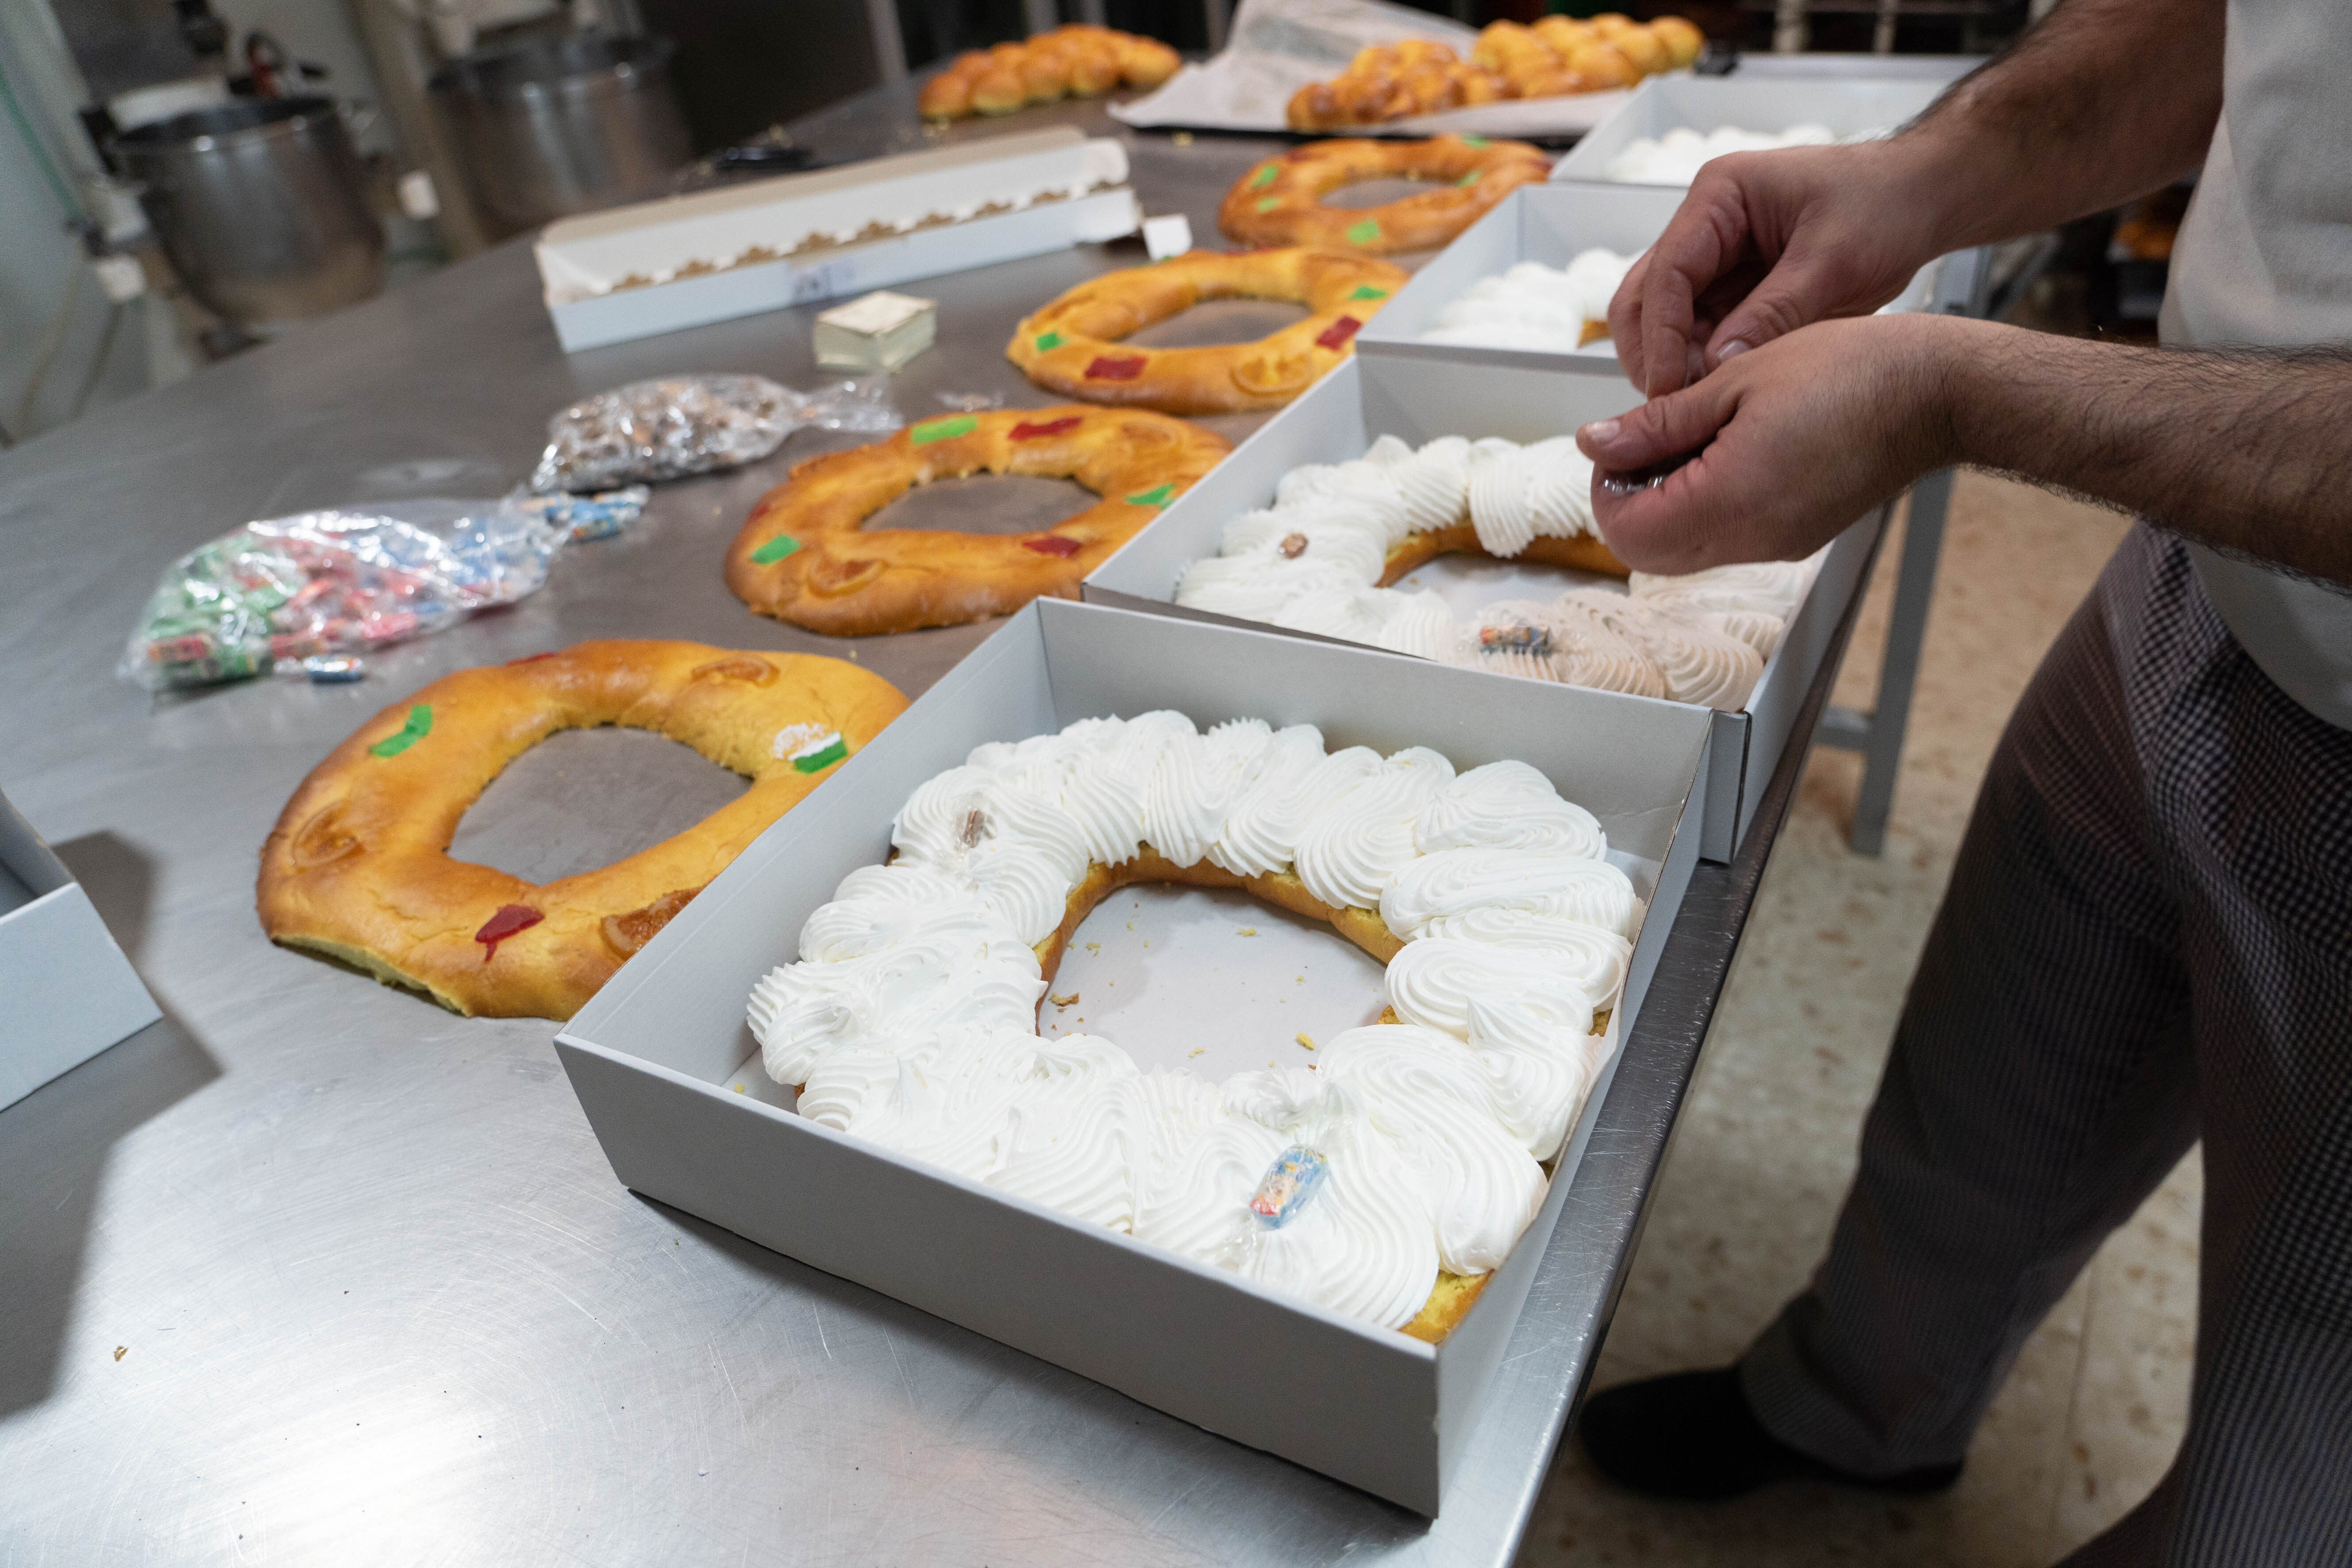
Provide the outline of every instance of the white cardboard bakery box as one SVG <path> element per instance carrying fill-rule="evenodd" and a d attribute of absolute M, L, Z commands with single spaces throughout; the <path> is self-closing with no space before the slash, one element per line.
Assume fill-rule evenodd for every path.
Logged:
<path fill-rule="evenodd" d="M 1680 187 L 1621 184 L 1532 184 L 1517 188 L 1416 273 L 1366 324 L 1354 341 L 1359 354 L 1567 371 L 1624 380 L 1612 342 L 1602 338 L 1574 351 L 1423 342 L 1419 334 L 1432 327 L 1442 310 L 1477 282 L 1527 260 L 1563 269 L 1582 251 L 1600 247 L 1631 257 L 1647 250 L 1669 223 L 1686 193 Z M 1934 296 L 1942 264 L 1930 263 L 1889 308 L 1903 311 L 1925 308 Z"/>
<path fill-rule="evenodd" d="M 1629 1037 L 1696 859 L 1697 791 L 1710 734 L 1703 710 L 1654 712 L 1612 693 L 1486 681 L 1468 672 L 1381 652 L 1043 599 L 1017 615 L 742 855 L 614 976 L 556 1038 L 559 1056 L 619 1180 L 634 1190 L 1099 1382 L 1186 1420 L 1434 1515 L 1566 1200 L 1622 1050 L 1594 1087 L 1536 1219 L 1462 1323 L 1438 1347 L 1327 1310 L 1228 1273 L 995 1191 L 802 1119 L 762 1072 L 744 1007 L 755 980 L 793 956 L 801 927 L 849 870 L 885 859 L 894 815 L 916 787 L 983 742 L 1053 732 L 1082 718 L 1176 708 L 1204 727 L 1235 716 L 1320 725 L 1328 745 L 1433 746 L 1463 768 L 1506 758 L 1529 762 L 1596 815 L 1648 905 L 1612 1033 Z M 1185 1068 L 1186 1051 L 1136 1049 L 1140 1066 Z"/>
<path fill-rule="evenodd" d="M 1622 379 L 1540 368 L 1359 353 L 1350 357 L 1266 424 L 1082 582 L 1081 594 L 1090 602 L 1323 641 L 1330 640 L 1175 605 L 1172 598 L 1181 571 L 1194 560 L 1217 553 L 1223 525 L 1239 513 L 1269 504 L 1279 479 L 1296 466 L 1357 459 L 1382 434 L 1417 446 L 1443 436 L 1498 437 L 1526 443 L 1570 432 L 1585 422 L 1622 413 L 1641 399 Z M 1696 713 L 1715 728 L 1701 853 L 1706 859 L 1727 862 L 1743 839 L 1883 528 L 1883 511 L 1874 510 L 1836 537 L 1742 712 L 1727 713 L 1655 699 L 1623 698 L 1668 723 Z M 1573 581 L 1608 582 L 1549 567 L 1442 555 L 1401 580 L 1407 586 L 1437 590 L 1461 614 L 1506 597 L 1551 598 Z M 1488 671 L 1465 670 L 1472 679 L 1501 684 L 1511 693 L 1548 689 L 1548 683 Z"/>
<path fill-rule="evenodd" d="M 1917 80 L 1948 85 L 1986 63 L 1992 57 L 1982 55 L 1881 54 L 1852 51 L 1802 51 L 1791 54 L 1755 51 L 1742 54 L 1732 77 L 1740 79 L 1821 79 Z"/>
<path fill-rule="evenodd" d="M 79 882 L 20 814 L 0 794 L 0 1110 L 160 1018 L 161 1013 Z"/>
<path fill-rule="evenodd" d="M 1767 74 L 1717 78 L 1682 76 L 1651 78 L 1638 86 L 1627 100 L 1555 164 L 1549 177 L 1553 183 L 1611 184 L 1605 171 L 1613 159 L 1638 139 L 1658 139 L 1673 129 L 1688 128 L 1706 133 L 1727 126 L 1758 132 L 1780 132 L 1806 123 L 1824 126 L 1843 140 L 1894 131 L 1927 109 L 1949 84 L 1938 77 L 1895 79 L 1848 76 Z"/>
<path fill-rule="evenodd" d="M 644 203 L 557 221 L 534 244 L 546 304 L 563 348 L 571 352 L 867 290 L 1132 234 L 1142 221 L 1121 142 L 1056 127 Z"/>

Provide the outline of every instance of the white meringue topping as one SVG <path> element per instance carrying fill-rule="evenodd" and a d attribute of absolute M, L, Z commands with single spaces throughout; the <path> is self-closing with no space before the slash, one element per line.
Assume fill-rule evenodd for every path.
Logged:
<path fill-rule="evenodd" d="M 1787 617 L 1809 587 L 1819 561 L 1726 568 L 1679 578 L 1634 574 L 1628 596 L 1601 589 L 1572 590 L 1551 606 L 1505 601 L 1463 622 L 1436 594 L 1381 587 L 1396 545 L 1411 537 L 1470 522 L 1483 552 L 1503 560 L 1523 555 L 1537 539 L 1592 535 L 1592 466 L 1566 435 L 1523 446 L 1498 438 L 1442 437 L 1416 449 L 1392 436 L 1381 436 L 1360 460 L 1300 467 L 1282 478 L 1273 505 L 1238 515 L 1224 527 L 1220 555 L 1191 562 L 1180 576 L 1174 601 L 1191 608 L 1517 677 L 1576 684 L 1736 710 L 1744 705 Z M 1732 642 L 1756 651 L 1757 671 L 1750 665 Z"/>
<path fill-rule="evenodd" d="M 1076 723 L 1058 734 L 985 746 L 914 791 L 894 824 L 895 863 L 854 870 L 802 929 L 798 961 L 772 970 L 754 986 L 746 1013 L 772 1077 L 800 1087 L 800 1114 L 973 1181 L 1138 1237 L 1373 1323 L 1399 1328 L 1421 1312 L 1439 1269 L 1477 1275 L 1500 1265 L 1543 1201 L 1542 1161 L 1558 1152 L 1610 1047 L 1591 1026 L 1623 985 L 1635 900 L 1595 821 L 1526 763 L 1498 761 L 1457 775 L 1448 758 L 1423 748 L 1326 752 L 1316 729 L 1235 719 L 1202 734 L 1180 713 Z M 1377 910 L 1406 944 L 1388 966 L 1389 998 L 1403 1024 L 1352 1029 L 1328 1042 L 1312 1067 L 1244 1073 L 1217 1087 L 1182 1073 L 1145 1073 L 1113 1042 L 1082 1034 L 1041 1040 L 1034 1013 L 1045 985 L 1034 944 L 1059 928 L 1076 882 L 1146 846 L 1186 866 L 1206 860 L 1246 875 L 1294 870 L 1311 894 L 1337 909 Z M 1308 1169 L 1316 1180 L 1268 1209 L 1252 1212 L 1270 1172 Z"/>

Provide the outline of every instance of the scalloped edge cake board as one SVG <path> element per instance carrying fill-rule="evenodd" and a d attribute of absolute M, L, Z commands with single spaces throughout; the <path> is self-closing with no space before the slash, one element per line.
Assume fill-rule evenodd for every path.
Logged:
<path fill-rule="evenodd" d="M 1366 324 L 1354 342 L 1360 354 L 1562 371 L 1609 378 L 1631 398 L 1612 342 L 1605 337 L 1573 352 L 1425 342 L 1418 339 L 1444 308 L 1479 281 L 1528 259 L 1563 269 L 1581 252 L 1598 247 L 1633 257 L 1647 250 L 1668 224 L 1685 196 L 1683 188 L 1629 184 L 1532 184 L 1516 189 L 1417 272 Z M 1947 261 L 1941 258 L 1921 268 L 1890 309 L 1906 312 L 1928 308 L 1937 299 Z"/>
<path fill-rule="evenodd" d="M 76 879 L 14 806 L 0 793 L 0 1110 L 161 1018 L 162 1013 Z"/>
<path fill-rule="evenodd" d="M 1708 133 L 1726 125 L 1759 132 L 1778 132 L 1801 124 L 1822 124 L 1842 138 L 1895 130 L 1926 110 L 1949 84 L 1935 78 L 1811 74 L 1785 76 L 1773 72 L 1742 78 L 1660 77 L 1643 80 L 1619 109 L 1588 133 L 1553 166 L 1549 178 L 1555 184 L 1615 184 L 1603 173 L 1612 161 L 1637 139 L 1662 137 L 1667 131 L 1686 127 Z M 1683 186 L 1654 186 L 1679 192 Z"/>
<path fill-rule="evenodd" d="M 1083 581 L 1080 595 L 1088 602 L 1329 644 L 1332 639 L 1181 606 L 1171 602 L 1178 578 L 1191 561 L 1217 552 L 1224 522 L 1244 511 L 1269 503 L 1280 477 L 1297 466 L 1360 458 L 1374 437 L 1389 433 L 1417 445 L 1442 436 L 1500 437 L 1527 443 L 1571 431 L 1582 423 L 1621 413 L 1641 400 L 1622 379 L 1545 367 L 1356 354 L 1296 399 Z M 1701 858 L 1726 863 L 1744 838 L 1848 603 L 1858 590 L 1886 520 L 1883 507 L 1854 521 L 1829 546 L 1811 589 L 1791 617 L 1743 713 L 1725 713 L 1658 699 L 1621 697 L 1669 724 L 1666 715 L 1701 714 L 1716 730 L 1714 758 L 1707 773 Z M 1509 692 L 1558 689 L 1546 683 L 1490 671 L 1465 670 L 1474 679 L 1502 684 Z M 1442 557 L 1419 572 L 1444 570 L 1453 558 Z"/>
<path fill-rule="evenodd" d="M 566 353 L 846 295 L 1132 234 L 1142 223 L 1123 144 L 1065 125 L 644 203 L 555 222 L 533 244 L 546 306 Z M 1007 209 L 793 254 L 812 234 L 856 234 L 873 225 L 914 224 L 997 203 Z M 739 262 L 756 246 L 771 258 Z M 655 280 L 615 287 L 633 276 Z"/>
<path fill-rule="evenodd" d="M 1465 1320 L 1440 1347 L 1343 1317 L 1181 1257 L 961 1179 L 816 1124 L 731 1084 L 761 1069 L 743 1009 L 755 979 L 793 955 L 801 926 L 850 869 L 885 858 L 893 816 L 915 788 L 986 741 L 1026 738 L 1089 716 L 1177 707 L 1203 726 L 1235 716 L 1322 725 L 1328 745 L 1433 746 L 1463 768 L 1509 757 L 1529 762 L 1600 817 L 1649 901 L 1614 1023 L 1628 1037 L 1696 863 L 1697 815 L 1711 731 L 1701 710 L 1647 713 L 1619 695 L 1564 687 L 1505 688 L 1470 672 L 1368 649 L 1043 599 L 1017 615 L 741 855 L 557 1036 L 557 1050 L 594 1131 L 623 1184 L 755 1241 L 1118 1389 L 1145 1404 L 1429 1515 L 1438 1512 L 1624 1053 L 1613 1052 L 1562 1155 L 1538 1215 Z"/>

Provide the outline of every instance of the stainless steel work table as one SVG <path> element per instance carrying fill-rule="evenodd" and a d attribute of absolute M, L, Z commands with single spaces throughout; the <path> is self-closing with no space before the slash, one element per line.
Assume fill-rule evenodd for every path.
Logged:
<path fill-rule="evenodd" d="M 1790 745 L 1737 864 L 1699 868 L 1468 1458 L 1437 1521 L 1427 1521 L 631 1194 L 614 1181 L 558 1066 L 544 1020 L 467 1020 L 265 942 L 251 910 L 257 849 L 295 783 L 362 719 L 443 672 L 599 636 L 663 636 L 856 657 L 915 694 L 987 634 L 986 626 L 837 643 L 750 616 L 722 585 L 719 555 L 757 493 L 835 437 L 805 433 L 751 471 L 665 487 L 630 535 L 567 552 L 544 592 L 517 607 L 383 656 L 353 688 L 267 680 L 155 702 L 113 676 L 121 640 L 167 562 L 240 521 L 372 494 L 499 492 L 527 473 L 550 412 L 577 395 L 657 372 L 742 369 L 810 385 L 809 308 L 571 356 L 557 350 L 527 248 L 513 245 L 0 458 L 0 784 L 78 873 L 165 1010 L 164 1020 L 0 1114 L 0 1559 L 11 1564 L 161 1562 L 1020 1564 L 1507 1563 L 1612 1310 L 1654 1176 L 1805 750 Z M 643 736 L 559 737 L 515 765 L 470 816 L 457 848 L 540 878 L 622 854 L 709 810 L 709 765 Z M 1045 403 L 1001 356 L 1014 318 L 1081 277 L 1140 258 L 1114 247 L 1079 250 L 925 281 L 940 303 L 940 343 L 896 379 L 900 409 L 919 417 L 944 390 Z M 1209 244 L 1218 196 L 1266 143 L 1202 137 L 1188 147 L 1138 138 L 1134 180 L 1150 212 L 1182 210 Z M 883 89 L 796 129 L 819 144 L 858 155 L 918 142 L 903 89 Z M 1797 733 L 1810 734 L 1839 659 L 1832 650 Z"/>

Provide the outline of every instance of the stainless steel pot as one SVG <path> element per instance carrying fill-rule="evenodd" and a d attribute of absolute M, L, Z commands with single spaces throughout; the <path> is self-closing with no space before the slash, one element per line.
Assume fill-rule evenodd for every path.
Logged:
<path fill-rule="evenodd" d="M 457 142 L 484 226 L 502 236 L 536 226 L 558 216 L 659 194 L 693 153 L 668 73 L 675 47 L 667 39 L 584 34 L 462 57 L 437 69 L 428 85 Z"/>
<path fill-rule="evenodd" d="M 125 171 L 141 187 L 141 202 L 169 260 L 194 296 L 215 313 L 237 323 L 267 323 L 311 315 L 372 297 L 384 282 L 383 232 L 367 200 L 364 173 L 336 103 L 323 97 L 244 100 L 173 116 L 122 134 L 110 144 Z"/>

